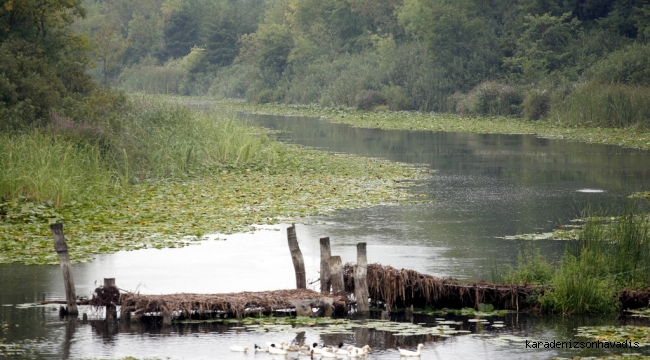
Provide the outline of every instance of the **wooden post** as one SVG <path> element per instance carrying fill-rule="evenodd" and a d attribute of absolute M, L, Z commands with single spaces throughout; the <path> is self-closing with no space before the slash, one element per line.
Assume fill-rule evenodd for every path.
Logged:
<path fill-rule="evenodd" d="M 320 254 L 321 258 L 320 267 L 320 279 L 321 291 L 322 293 L 330 291 L 331 282 L 330 275 L 330 260 L 331 256 L 330 241 L 329 237 L 320 238 Z"/>
<path fill-rule="evenodd" d="M 355 295 L 357 306 L 357 312 L 362 313 L 369 312 L 369 293 L 367 281 L 367 264 L 366 243 L 357 243 L 357 264 L 354 271 Z"/>
<path fill-rule="evenodd" d="M 116 304 L 111 301 L 106 304 L 106 322 L 111 323 L 115 322 L 117 318 L 117 313 Z M 104 278 L 104 288 L 108 294 L 113 294 L 113 292 L 107 289 L 111 288 L 115 288 L 115 278 Z"/>
<path fill-rule="evenodd" d="M 57 252 L 63 273 L 63 277 L 66 295 L 67 309 L 67 314 L 77 317 L 78 313 L 75 290 L 67 244 L 63 232 L 63 223 L 55 223 L 50 225 L 51 230 L 53 234 L 55 251 Z"/>
<path fill-rule="evenodd" d="M 161 311 L 162 318 L 162 322 L 163 326 L 168 326 L 172 324 L 172 313 L 168 308 L 164 307 L 163 307 Z"/>
<path fill-rule="evenodd" d="M 343 268 L 342 261 L 340 256 L 332 256 L 330 260 L 331 278 L 332 290 L 333 294 L 338 295 L 345 295 L 345 289 L 343 277 Z"/>
<path fill-rule="evenodd" d="M 296 234 L 295 224 L 294 226 L 293 223 L 291 227 L 287 228 L 287 234 L 289 247 L 291 254 L 294 267 L 295 271 L 297 289 L 306 289 L 306 275 L 304 262 L 302 254 L 300 250 Z"/>

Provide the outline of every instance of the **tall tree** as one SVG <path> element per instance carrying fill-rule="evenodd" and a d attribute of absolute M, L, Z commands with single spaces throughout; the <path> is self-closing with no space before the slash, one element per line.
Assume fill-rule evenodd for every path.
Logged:
<path fill-rule="evenodd" d="M 17 130 L 33 124 L 43 124 L 49 122 L 52 109 L 59 104 L 61 99 L 90 91 L 93 84 L 84 71 L 90 60 L 87 54 L 90 44 L 85 36 L 75 34 L 68 28 L 75 18 L 85 15 L 80 0 L 7 0 L 0 7 L 0 130 Z"/>

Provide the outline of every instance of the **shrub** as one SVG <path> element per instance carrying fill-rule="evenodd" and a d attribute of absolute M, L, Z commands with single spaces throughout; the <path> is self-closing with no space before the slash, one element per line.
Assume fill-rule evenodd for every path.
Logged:
<path fill-rule="evenodd" d="M 451 98 L 451 102 L 454 106 L 456 112 L 462 114 L 468 114 L 485 116 L 506 115 L 519 115 L 523 97 L 518 89 L 509 85 L 491 81 L 486 81 L 473 88 L 469 93 L 464 95 L 459 93 L 454 94 Z"/>
<path fill-rule="evenodd" d="M 538 120 L 546 118 L 548 116 L 551 105 L 551 97 L 550 93 L 546 90 L 538 90 L 534 89 L 526 93 L 522 106 L 523 106 L 523 113 L 525 118 L 532 120 Z"/>
<path fill-rule="evenodd" d="M 402 88 L 403 87 L 392 85 L 394 86 L 385 86 L 382 90 L 383 96 L 385 97 L 387 106 L 389 110 L 396 111 L 406 110 L 410 109 L 410 101 Z"/>
<path fill-rule="evenodd" d="M 646 44 L 634 43 L 611 53 L 601 61 L 595 64 L 588 72 L 588 77 L 599 83 L 608 84 L 614 83 L 644 86 L 650 86 L 650 44 Z"/>
<path fill-rule="evenodd" d="M 378 106 L 382 105 L 386 105 L 386 99 L 383 93 L 377 91 L 371 90 L 367 90 L 355 98 L 355 102 L 356 102 L 355 106 L 360 109 L 367 110 L 371 110 Z"/>

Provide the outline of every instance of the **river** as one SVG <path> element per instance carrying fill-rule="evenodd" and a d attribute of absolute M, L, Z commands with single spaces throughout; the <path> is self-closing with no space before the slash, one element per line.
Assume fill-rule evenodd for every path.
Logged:
<path fill-rule="evenodd" d="M 446 277 L 487 281 L 496 267 L 516 264 L 517 254 L 530 246 L 528 241 L 506 240 L 503 236 L 548 231 L 575 218 L 587 205 L 612 210 L 620 208 L 630 193 L 650 188 L 649 151 L 540 138 L 530 135 L 502 135 L 363 129 L 309 118 L 250 115 L 241 117 L 248 123 L 280 131 L 279 140 L 335 152 L 383 158 L 423 166 L 434 171 L 412 189 L 431 200 L 423 203 L 379 206 L 363 209 L 338 211 L 329 216 L 309 218 L 296 226 L 310 281 L 318 278 L 320 236 L 330 236 L 333 254 L 341 256 L 344 262 L 355 262 L 357 242 L 366 242 L 369 261 Z M 427 343 L 422 359 L 493 358 L 544 358 L 584 354 L 578 350 L 526 349 L 525 344 L 507 338 L 512 335 L 520 339 L 571 341 L 578 326 L 634 322 L 648 325 L 641 320 L 592 317 L 540 317 L 515 313 L 489 321 L 504 321 L 505 327 L 480 326 L 463 319 L 459 327 L 472 333 L 450 337 L 396 336 L 387 332 L 355 330 L 353 334 L 324 335 L 310 329 L 298 328 L 282 334 L 247 332 L 221 324 L 177 325 L 164 329 L 136 324 L 107 328 L 100 322 L 70 326 L 52 307 L 20 306 L 26 303 L 65 297 L 59 266 L 29 266 L 10 264 L 0 266 L 0 338 L 27 351 L 14 356 L 44 359 L 75 358 L 119 358 L 123 357 L 189 359 L 267 359 L 268 354 L 246 355 L 228 351 L 228 344 L 262 344 L 271 339 L 336 342 L 371 343 L 373 360 L 400 358 L 394 346 L 415 347 L 419 341 Z M 98 256 L 94 262 L 72 266 L 78 294 L 88 295 L 107 277 L 115 277 L 119 288 L 153 294 L 180 292 L 206 293 L 269 290 L 295 287 L 291 258 L 286 243 L 285 225 L 262 227 L 256 232 L 214 237 L 210 240 L 180 249 L 152 249 Z M 566 244 L 561 241 L 538 240 L 534 242 L 550 260 L 558 259 Z M 413 322 L 434 323 L 435 318 L 419 317 Z M 606 350 L 587 353 L 607 354 Z M 89 312 L 91 319 L 101 315 Z"/>

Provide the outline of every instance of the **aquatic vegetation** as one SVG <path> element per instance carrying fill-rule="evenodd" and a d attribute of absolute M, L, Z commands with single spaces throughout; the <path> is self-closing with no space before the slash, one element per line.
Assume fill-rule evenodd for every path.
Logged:
<path fill-rule="evenodd" d="M 619 327 L 609 326 L 588 326 L 577 328 L 576 336 L 589 338 L 605 342 L 630 342 L 639 347 L 650 346 L 650 327 L 636 326 L 623 326 Z"/>
<path fill-rule="evenodd" d="M 2 203 L 8 219 L 0 225 L 0 263 L 19 262 L 30 264 L 58 264 L 58 258 L 52 247 L 48 221 L 63 220 L 71 258 L 75 262 L 91 261 L 93 254 L 108 253 L 123 250 L 185 246 L 209 233 L 230 233 L 249 230 L 253 224 L 274 224 L 282 221 L 295 222 L 299 217 L 325 214 L 336 209 L 365 207 L 374 205 L 419 200 L 417 196 L 406 191 L 414 182 L 400 182 L 398 189 L 395 180 L 416 180 L 426 174 L 408 166 L 387 161 L 321 152 L 287 145 L 285 157 L 296 164 L 285 169 L 279 168 L 274 172 L 260 170 L 228 170 L 175 180 L 150 181 L 134 185 L 117 194 L 100 197 L 94 202 L 71 202 L 56 210 L 21 199 Z"/>
<path fill-rule="evenodd" d="M 627 309 L 623 312 L 630 313 L 632 317 L 650 318 L 650 308 L 642 308 L 640 309 Z"/>
<path fill-rule="evenodd" d="M 216 106 L 226 109 L 256 113 L 317 117 L 321 117 L 333 122 L 349 124 L 357 127 L 391 129 L 480 133 L 489 134 L 533 134 L 540 137 L 571 140 L 592 143 L 608 144 L 645 149 L 650 149 L 650 133 L 640 128 L 623 128 L 579 127 L 571 126 L 550 120 L 536 121 L 531 121 L 508 117 L 494 116 L 476 118 L 450 114 L 402 111 L 366 111 L 347 108 L 330 108 L 313 105 L 255 104 L 230 101 L 215 102 Z"/>
<path fill-rule="evenodd" d="M 229 330 L 268 333 L 266 332 L 281 333 L 292 333 L 298 328 L 309 327 L 309 331 L 318 334 L 354 334 L 354 328 L 366 328 L 390 333 L 395 336 L 406 336 L 429 335 L 443 337 L 470 333 L 470 330 L 456 328 L 463 325 L 463 321 L 448 321 L 444 319 L 436 319 L 435 323 L 424 323 L 418 324 L 380 320 L 358 320 L 323 318 L 297 317 L 269 317 L 253 318 L 249 317 L 241 320 L 229 319 L 194 320 L 178 321 L 177 323 L 221 322 L 238 326 L 231 326 Z M 503 322 L 494 321 L 491 325 L 497 328 L 501 326 Z M 490 323 L 486 320 L 482 320 L 486 324 Z"/>
<path fill-rule="evenodd" d="M 480 317 L 502 316 L 513 311 L 507 310 L 495 310 L 491 304 L 479 304 L 479 309 L 477 310 L 473 308 L 453 309 L 446 308 L 440 309 L 414 309 L 414 313 L 428 315 L 448 315 Z"/>

